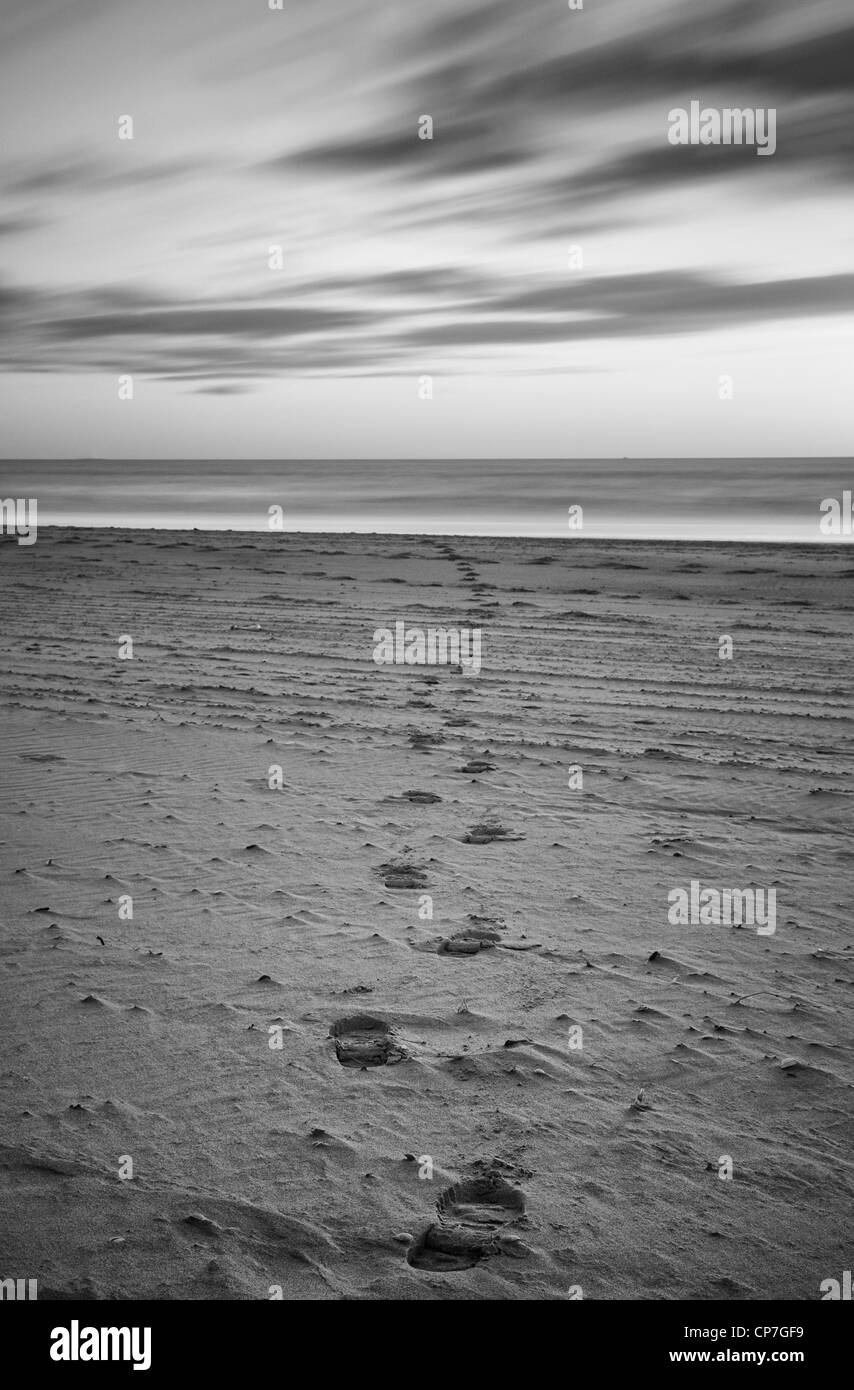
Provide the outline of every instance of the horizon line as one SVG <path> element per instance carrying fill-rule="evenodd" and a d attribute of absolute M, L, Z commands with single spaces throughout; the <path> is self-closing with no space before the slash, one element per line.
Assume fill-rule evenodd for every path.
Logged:
<path fill-rule="evenodd" d="M 407 540 L 432 539 L 453 541 L 463 539 L 540 541 L 546 543 L 560 542 L 576 545 L 595 545 L 605 543 L 640 544 L 664 544 L 680 546 L 715 545 L 797 546 L 825 550 L 835 545 L 850 546 L 854 541 L 854 537 L 830 537 L 815 541 L 790 537 L 777 539 L 721 536 L 695 537 L 606 535 L 590 536 L 556 534 L 548 535 L 519 532 L 463 532 L 332 530 L 308 530 L 292 527 L 276 531 L 266 527 L 149 525 L 87 523 L 38 523 L 38 531 L 103 531 L 215 535 L 324 536 L 351 536 Z M 16 543 L 15 533 L 6 533 L 7 543 Z"/>
<path fill-rule="evenodd" d="M 249 463 L 258 462 L 353 463 L 444 463 L 587 462 L 591 461 L 614 462 L 713 461 L 746 460 L 759 462 L 829 460 L 854 463 L 854 454 L 778 453 L 771 455 L 749 454 L 690 454 L 678 452 L 653 455 L 623 456 L 593 453 L 582 455 L 551 454 L 483 455 L 392 454 L 388 455 L 332 455 L 316 456 L 305 454 L 213 455 L 95 455 L 69 456 L 64 454 L 32 456 L 0 454 L 0 463 L 45 463 L 130 462 L 141 463 L 180 462 L 184 463 L 219 462 Z"/>

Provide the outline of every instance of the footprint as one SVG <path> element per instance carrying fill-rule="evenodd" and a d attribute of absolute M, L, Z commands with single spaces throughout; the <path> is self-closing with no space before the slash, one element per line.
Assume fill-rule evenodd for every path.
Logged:
<path fill-rule="evenodd" d="M 489 844 L 496 840 L 519 840 L 524 837 L 512 833 L 497 823 L 492 822 L 474 825 L 463 838 L 463 842 L 469 844 Z"/>
<path fill-rule="evenodd" d="M 458 932 L 449 938 L 443 938 L 438 949 L 440 953 L 471 955 L 476 954 L 483 950 L 493 948 L 501 939 L 500 934 L 487 928 L 469 927 Z"/>
<path fill-rule="evenodd" d="M 414 889 L 423 888 L 426 883 L 426 877 L 422 874 L 415 874 L 398 871 L 393 871 L 388 874 L 384 881 L 385 887 L 389 889 Z"/>
<path fill-rule="evenodd" d="M 444 742 L 444 735 L 440 732 L 434 733 L 415 731 L 409 734 L 409 742 L 412 747 L 418 750 L 423 751 L 427 750 Z"/>
<path fill-rule="evenodd" d="M 355 1014 L 335 1021 L 331 1026 L 330 1035 L 334 1040 L 337 1059 L 342 1066 L 363 1069 L 395 1063 L 404 1059 L 407 1053 L 396 1041 L 391 1026 L 383 1020 L 367 1014 Z"/>
<path fill-rule="evenodd" d="M 483 1258 L 503 1252 L 517 1254 L 525 1252 L 507 1228 L 525 1216 L 525 1200 L 523 1192 L 506 1182 L 497 1171 L 490 1169 L 483 1174 L 446 1188 L 437 1201 L 438 1220 L 409 1248 L 406 1261 L 416 1269 L 449 1272 L 471 1268 Z"/>
<path fill-rule="evenodd" d="M 427 875 L 417 866 L 401 860 L 401 862 L 390 862 L 379 866 L 379 871 L 382 875 L 385 887 L 391 889 L 413 889 L 426 887 Z"/>

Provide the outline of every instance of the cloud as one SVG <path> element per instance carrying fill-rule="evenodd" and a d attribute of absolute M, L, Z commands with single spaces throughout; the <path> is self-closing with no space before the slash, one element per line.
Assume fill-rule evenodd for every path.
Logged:
<path fill-rule="evenodd" d="M 635 0 L 557 16 L 553 0 L 493 0 L 475 5 L 453 3 L 425 11 L 416 34 L 407 26 L 390 32 L 373 73 L 371 99 L 341 122 L 345 133 L 303 143 L 263 163 L 275 175 L 304 175 L 316 187 L 340 187 L 340 180 L 378 182 L 400 205 L 387 213 L 391 225 L 414 228 L 468 220 L 510 228 L 519 240 L 540 233 L 539 214 L 574 198 L 574 218 L 602 204 L 636 206 L 637 196 L 662 189 L 695 200 L 700 185 L 750 172 L 769 189 L 782 173 L 797 172 L 812 184 L 850 182 L 854 167 L 854 112 L 850 95 L 854 56 L 854 26 L 840 0 L 819 0 L 807 11 L 800 0 L 711 0 L 693 7 L 674 1 L 639 8 Z M 667 140 L 667 111 L 694 99 L 710 105 L 778 106 L 778 142 L 775 157 L 758 161 L 752 147 L 671 147 Z M 416 138 L 419 112 L 432 114 L 436 128 L 433 142 Z M 435 181 L 455 178 L 460 184 L 441 189 L 442 205 L 436 205 Z"/>
<path fill-rule="evenodd" d="M 47 219 L 31 214 L 19 214 L 0 217 L 0 238 L 17 236 L 37 229 L 47 224 Z"/>
<path fill-rule="evenodd" d="M 288 337 L 352 328 L 367 317 L 351 309 L 300 308 L 283 306 L 269 307 L 250 304 L 221 306 L 199 305 L 130 311 L 126 313 L 94 314 L 51 320 L 42 325 L 47 334 L 74 340 L 114 337 L 159 336 L 165 338 L 214 336 L 264 338 Z"/>
<path fill-rule="evenodd" d="M 136 163 L 133 155 L 121 166 L 94 156 L 70 154 L 64 157 L 51 158 L 33 167 L 20 161 L 0 169 L 0 186 L 5 197 L 24 197 L 40 194 L 49 196 L 69 191 L 77 193 L 96 193 L 178 181 L 199 172 L 207 161 L 180 159 L 166 159 Z"/>
<path fill-rule="evenodd" d="M 133 371 L 161 379 L 204 380 L 210 393 L 226 394 L 229 381 L 293 373 L 357 375 L 396 371 L 428 350 L 448 355 L 439 368 L 451 372 L 460 369 L 455 353 L 458 348 L 523 350 L 531 345 L 697 333 L 761 322 L 851 313 L 854 308 L 854 273 L 743 282 L 689 270 L 590 276 L 571 284 L 542 277 L 533 285 L 528 277 L 449 277 L 439 268 L 322 283 L 315 288 L 330 297 L 338 285 L 347 295 L 359 290 L 375 305 L 371 311 L 312 304 L 173 303 L 133 293 L 120 308 L 121 291 L 114 287 L 62 299 L 23 288 L 0 289 L 0 304 L 8 319 L 4 352 L 15 364 L 63 371 Z M 447 283 L 458 291 L 450 302 L 438 292 Z M 416 296 L 415 304 L 400 304 L 401 291 Z"/>
<path fill-rule="evenodd" d="M 195 394 L 199 394 L 221 396 L 233 396 L 247 393 L 250 389 L 249 386 L 232 382 L 226 383 L 217 383 L 198 387 Z"/>
<path fill-rule="evenodd" d="M 713 89 L 728 88 L 733 105 L 760 104 L 763 92 L 781 98 L 807 96 L 850 89 L 854 58 L 854 24 L 838 24 L 817 35 L 776 42 L 772 28 L 764 39 L 748 39 L 737 17 L 745 7 L 740 3 L 722 14 L 720 7 L 702 6 L 692 12 L 681 6 L 664 12 L 660 23 L 645 22 L 626 34 L 575 51 L 546 56 L 499 73 L 485 83 L 479 98 L 499 104 L 522 103 L 538 107 L 635 105 L 643 100 L 688 94 L 701 99 Z M 770 19 L 776 6 L 763 10 Z"/>
<path fill-rule="evenodd" d="M 560 199 L 582 196 L 590 203 L 665 189 L 694 189 L 694 185 L 705 181 L 749 174 L 756 180 L 770 180 L 795 168 L 812 179 L 823 177 L 833 181 L 854 179 L 854 102 L 835 106 L 778 113 L 776 153 L 770 158 L 757 158 L 756 148 L 748 145 L 672 146 L 664 141 L 665 123 L 662 117 L 662 140 L 658 145 L 635 148 L 613 158 L 594 163 L 579 172 L 548 182 L 544 188 Z"/>
<path fill-rule="evenodd" d="M 649 273 L 594 277 L 577 285 L 545 286 L 506 296 L 494 305 L 495 311 L 544 316 L 539 321 L 549 332 L 554 325 L 551 315 L 590 315 L 595 317 L 564 322 L 568 337 L 583 337 L 694 332 L 726 325 L 784 318 L 850 313 L 854 307 L 854 273 L 748 282 L 738 282 L 694 272 L 663 271 Z"/>
<path fill-rule="evenodd" d="M 839 270 L 844 251 L 854 157 L 854 99 L 847 89 L 854 51 L 854 26 L 840 0 L 708 0 L 692 6 L 681 0 L 589 0 L 583 12 L 569 12 L 564 0 L 443 0 L 402 10 L 396 0 L 325 0 L 276 12 L 211 0 L 206 31 L 188 0 L 153 0 L 149 11 L 115 0 L 116 19 L 74 29 L 79 52 L 116 82 L 109 103 L 65 82 L 63 54 L 54 59 L 59 91 L 20 105 L 19 157 L 0 168 L 8 206 L 0 231 L 19 281 L 0 288 L 0 310 L 7 325 L 0 363 L 8 370 L 142 374 L 215 396 L 241 391 L 252 378 L 307 374 L 355 376 L 409 372 L 429 354 L 439 371 L 537 372 L 557 357 L 535 346 L 709 333 L 777 320 L 851 314 L 854 304 L 847 275 L 801 276 L 803 264 Z M 778 105 L 777 153 L 759 160 L 751 147 L 670 147 L 666 112 L 695 98 L 708 105 Z M 111 113 L 135 107 L 122 85 L 131 69 L 146 110 L 136 143 L 118 146 Z M 15 0 L 16 23 L 35 59 L 55 46 Z M 22 237 L 41 217 L 56 218 L 56 236 L 40 235 L 37 259 Z M 286 268 L 275 278 L 265 270 L 268 245 L 287 242 Z M 583 240 L 586 275 L 565 273 L 567 245 Z M 435 119 L 434 140 L 417 139 L 421 112 Z M 716 270 L 674 269 L 696 254 Z M 76 9 L 56 2 L 33 11 L 43 17 Z M 588 354 L 619 369 L 620 354 Z M 770 265 L 766 281 L 755 278 L 762 258 Z M 808 261 L 802 243 L 818 227 Z M 169 64 L 154 61 L 169 44 Z M 153 275 L 168 289 L 146 288 Z"/>
<path fill-rule="evenodd" d="M 387 172 L 411 177 L 468 175 L 499 170 L 524 163 L 528 157 L 528 152 L 507 142 L 504 132 L 492 122 L 481 120 L 462 120 L 444 116 L 437 119 L 433 139 L 419 139 L 417 120 L 409 118 L 409 128 L 392 134 L 374 134 L 317 144 L 269 161 L 266 166 L 274 172 L 289 172 L 293 167 L 348 174 Z"/>

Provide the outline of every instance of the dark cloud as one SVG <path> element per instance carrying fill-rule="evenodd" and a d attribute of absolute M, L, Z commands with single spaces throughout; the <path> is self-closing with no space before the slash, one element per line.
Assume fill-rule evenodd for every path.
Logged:
<path fill-rule="evenodd" d="M 378 280 L 389 293 L 368 313 L 342 307 L 189 304 L 139 308 L 140 296 L 129 296 L 125 311 L 80 313 L 81 295 L 68 298 L 63 316 L 54 298 L 28 290 L 0 289 L 0 304 L 12 318 L 5 349 L 14 361 L 68 370 L 137 371 L 153 377 L 205 381 L 210 392 L 225 395 L 228 381 L 255 376 L 314 372 L 353 375 L 399 369 L 408 356 L 415 360 L 424 350 L 526 345 L 684 334 L 773 320 L 851 313 L 854 308 L 854 274 L 740 282 L 686 270 L 580 278 L 575 281 L 451 277 L 460 292 L 454 304 L 439 301 L 430 272 L 413 270 L 364 279 L 365 299 L 376 293 Z M 394 293 L 403 285 L 422 296 L 417 306 L 401 306 Z M 119 292 L 110 287 L 92 296 L 92 303 L 115 302 Z M 360 285 L 345 281 L 348 291 Z"/>
<path fill-rule="evenodd" d="M 34 230 L 46 224 L 46 219 L 32 214 L 21 214 L 0 217 L 0 238 L 20 235 Z"/>
<path fill-rule="evenodd" d="M 231 396 L 245 394 L 250 391 L 250 387 L 246 385 L 230 382 L 228 383 L 215 383 L 198 387 L 194 394 L 199 394 L 221 396 Z"/>
<path fill-rule="evenodd" d="M 427 178 L 503 173 L 507 182 L 494 203 L 503 217 L 514 218 L 514 202 L 527 194 L 516 173 L 541 177 L 544 191 L 561 189 L 554 165 L 602 152 L 586 171 L 567 173 L 564 190 L 596 201 L 651 187 L 687 186 L 749 170 L 768 179 L 784 168 L 800 164 L 811 179 L 851 178 L 854 162 L 850 93 L 854 92 L 854 26 L 842 5 L 823 8 L 814 22 L 827 26 L 820 33 L 807 33 L 800 0 L 748 0 L 658 7 L 614 28 L 612 33 L 585 11 L 556 18 L 553 0 L 530 0 L 523 12 L 514 0 L 494 0 L 440 14 L 414 37 L 409 27 L 400 29 L 388 69 L 405 74 L 382 89 L 370 128 L 306 146 L 265 163 L 269 171 L 396 178 L 411 183 Z M 777 105 L 777 154 L 757 162 L 754 150 L 741 147 L 671 147 L 667 141 L 667 111 L 695 99 L 714 106 L 748 107 Z M 660 102 L 661 142 L 638 152 L 614 148 L 613 126 L 603 126 L 610 144 L 597 140 L 598 112 L 622 112 Z M 434 142 L 417 139 L 416 113 L 431 113 L 437 130 Z M 541 205 L 542 193 L 533 189 L 534 207 Z M 448 216 L 456 215 L 449 196 Z"/>
<path fill-rule="evenodd" d="M 130 338 L 145 335 L 200 337 L 209 335 L 236 337 L 271 338 L 335 331 L 353 327 L 365 320 L 365 315 L 349 309 L 340 309 L 245 306 L 238 305 L 226 307 L 204 306 L 166 308 L 111 314 L 94 314 L 48 321 L 44 325 L 45 332 L 59 337 L 76 340 L 122 336 Z"/>
<path fill-rule="evenodd" d="M 430 142 L 418 140 L 414 122 L 411 131 L 318 144 L 306 147 L 297 153 L 287 154 L 266 162 L 263 166 L 273 172 L 287 173 L 294 167 L 352 171 L 383 169 L 393 169 L 412 160 L 413 156 L 425 151 L 430 152 Z"/>
<path fill-rule="evenodd" d="M 762 282 L 736 283 L 694 273 L 665 271 L 645 274 L 596 277 L 573 286 L 551 284 L 496 298 L 489 307 L 495 318 L 470 317 L 443 324 L 432 324 L 407 337 L 410 342 L 429 347 L 570 341 L 700 332 L 738 324 L 832 314 L 849 314 L 854 308 L 854 273 Z"/>
<path fill-rule="evenodd" d="M 85 186 L 93 180 L 97 166 L 88 160 L 78 157 L 45 161 L 37 167 L 22 169 L 19 165 L 0 170 L 0 181 L 6 196 L 23 196 L 41 193 L 50 193 L 72 187 Z"/>
<path fill-rule="evenodd" d="M 509 126 L 504 131 L 500 122 L 455 119 L 452 115 L 435 114 L 433 139 L 419 139 L 417 119 L 411 118 L 408 127 L 390 134 L 377 133 L 314 145 L 268 162 L 265 167 L 275 172 L 288 172 L 293 168 L 333 171 L 339 173 L 386 172 L 422 178 L 426 174 L 448 176 L 500 170 L 526 162 L 527 151 L 519 147 L 518 133 Z M 430 103 L 425 103 L 424 114 L 432 114 Z"/>
<path fill-rule="evenodd" d="M 815 36 L 775 44 L 773 30 L 763 42 L 743 36 L 737 44 L 726 16 L 713 7 L 704 16 L 703 7 L 665 12 L 661 25 L 647 24 L 624 37 L 542 59 L 505 72 L 485 83 L 478 97 L 498 104 L 523 102 L 534 105 L 632 105 L 643 99 L 705 97 L 713 88 L 719 101 L 721 90 L 727 90 L 726 105 L 761 104 L 763 94 L 797 97 L 851 89 L 854 69 L 854 26 L 849 22 Z"/>
<path fill-rule="evenodd" d="M 115 7 L 116 0 L 3 0 L 0 16 L 0 39 L 5 47 L 37 40 L 46 26 L 52 30 L 73 26 L 88 18 L 108 18 L 110 9 Z"/>
<path fill-rule="evenodd" d="M 0 286 L 0 318 L 4 329 L 0 344 L 0 363 L 8 369 L 61 371 L 138 372 L 155 378 L 267 376 L 311 364 L 326 369 L 353 367 L 362 349 L 360 333 L 375 324 L 375 313 L 344 306 L 303 303 L 260 304 L 250 299 L 243 302 L 180 302 L 134 287 L 108 286 L 70 292 L 11 285 Z M 381 335 L 374 331 L 372 341 L 378 343 Z"/>
<path fill-rule="evenodd" d="M 707 180 L 749 174 L 758 182 L 795 168 L 811 178 L 854 179 L 854 105 L 849 103 L 832 108 L 778 113 L 775 155 L 759 158 L 753 145 L 672 146 L 663 139 L 658 145 L 640 148 L 598 163 L 563 179 L 548 181 L 546 187 L 557 198 L 565 200 L 579 196 L 593 202 L 666 188 L 690 188 Z"/>
<path fill-rule="evenodd" d="M 422 268 L 405 269 L 376 274 L 327 277 L 316 280 L 304 280 L 296 283 L 293 288 L 294 295 L 307 295 L 318 298 L 333 295 L 355 296 L 371 302 L 374 312 L 393 307 L 385 301 L 420 299 L 427 304 L 439 304 L 448 299 L 487 297 L 495 291 L 495 281 L 488 274 L 452 265 L 442 265 Z"/>
<path fill-rule="evenodd" d="M 93 193 L 114 190 L 127 190 L 135 187 L 181 180 L 205 167 L 207 161 L 163 160 L 138 163 L 132 152 L 123 166 L 97 158 L 73 154 L 45 161 L 36 167 L 23 167 L 20 162 L 0 168 L 0 183 L 5 197 L 25 197 L 39 194 L 47 196 L 66 192 Z M 132 148 L 128 141 L 124 148 Z"/>
<path fill-rule="evenodd" d="M 4 346 L 13 352 L 15 335 L 32 328 L 34 321 L 37 317 L 39 305 L 51 299 L 36 290 L 11 284 L 0 284 L 0 325 L 4 333 L 0 336 L 0 351 Z"/>

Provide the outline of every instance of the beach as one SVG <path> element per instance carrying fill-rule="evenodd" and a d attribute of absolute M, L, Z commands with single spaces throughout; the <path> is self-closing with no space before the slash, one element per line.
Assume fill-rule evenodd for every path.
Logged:
<path fill-rule="evenodd" d="M 820 1283 L 850 1268 L 853 944 L 850 931 L 852 751 L 850 656 L 853 561 L 839 547 L 557 539 L 45 528 L 31 547 L 2 542 L 2 689 L 0 1239 L 7 1273 L 38 1280 L 40 1299 L 818 1299 Z M 397 625 L 480 633 L 480 668 L 375 661 L 376 631 Z M 775 892 L 774 924 L 673 923 L 669 895 L 692 887 Z M 450 1254 L 430 1229 L 467 1231 L 489 1191 L 489 1237 Z"/>

